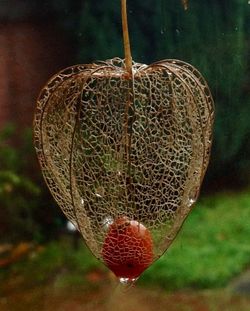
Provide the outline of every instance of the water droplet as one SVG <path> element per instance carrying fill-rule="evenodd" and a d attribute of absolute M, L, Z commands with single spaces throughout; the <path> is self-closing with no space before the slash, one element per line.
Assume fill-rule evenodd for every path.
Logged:
<path fill-rule="evenodd" d="M 121 278 L 123 277 L 119 278 L 120 285 L 121 284 L 125 286 L 131 286 L 135 283 L 138 278 Z"/>
<path fill-rule="evenodd" d="M 107 230 L 109 227 L 114 221 L 112 217 L 111 216 L 107 216 L 107 218 L 106 216 L 102 222 L 103 223 L 103 227 Z"/>
<path fill-rule="evenodd" d="M 164 34 L 164 30 L 162 28 L 160 32 L 162 34 Z"/>
<path fill-rule="evenodd" d="M 248 4 L 250 4 L 250 0 L 248 2 Z"/>
<path fill-rule="evenodd" d="M 191 198 L 188 199 L 188 205 L 187 203 L 188 207 L 190 207 L 197 201 L 195 199 Z"/>
<path fill-rule="evenodd" d="M 198 197 L 199 191 L 199 189 L 195 188 L 191 190 L 189 194 L 188 203 L 187 201 L 187 206 L 190 207 L 195 203 Z"/>
<path fill-rule="evenodd" d="M 177 29 L 176 30 L 177 35 L 180 35 L 180 31 L 181 30 Z"/>
<path fill-rule="evenodd" d="M 84 200 L 85 199 L 81 198 L 81 205 L 84 205 Z"/>
<path fill-rule="evenodd" d="M 66 227 L 68 231 L 73 232 L 77 231 L 77 227 L 76 223 L 70 222 L 72 221 L 67 221 Z"/>
<path fill-rule="evenodd" d="M 100 186 L 100 187 L 97 188 L 95 192 L 96 197 L 101 198 L 104 196 L 104 192 L 105 192 L 104 188 Z"/>

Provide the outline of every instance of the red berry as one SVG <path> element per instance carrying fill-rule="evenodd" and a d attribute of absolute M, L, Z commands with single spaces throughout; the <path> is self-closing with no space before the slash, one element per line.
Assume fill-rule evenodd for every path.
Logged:
<path fill-rule="evenodd" d="M 120 278 L 126 278 L 133 279 L 138 277 L 153 261 L 153 244 L 151 235 L 148 229 L 137 221 L 128 220 L 125 216 L 114 221 L 109 227 L 106 238 L 105 238 L 102 250 L 102 254 L 104 262 L 115 275 Z"/>

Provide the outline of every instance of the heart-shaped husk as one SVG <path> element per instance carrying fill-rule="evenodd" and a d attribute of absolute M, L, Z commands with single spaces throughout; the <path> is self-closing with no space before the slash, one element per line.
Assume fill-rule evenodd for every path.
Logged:
<path fill-rule="evenodd" d="M 213 102 L 208 86 L 198 71 L 189 64 L 176 60 L 165 60 L 149 65 L 133 63 L 131 77 L 124 68 L 124 61 L 118 58 L 94 64 L 73 66 L 64 70 L 53 77 L 42 90 L 37 102 L 34 123 L 34 140 L 37 153 L 45 180 L 53 196 L 65 214 L 81 233 L 86 243 L 96 257 L 103 261 L 102 249 L 110 224 L 121 218 L 137 221 L 148 229 L 152 237 L 153 249 L 153 260 L 162 255 L 172 242 L 196 199 L 208 164 L 212 137 L 213 114 Z"/>

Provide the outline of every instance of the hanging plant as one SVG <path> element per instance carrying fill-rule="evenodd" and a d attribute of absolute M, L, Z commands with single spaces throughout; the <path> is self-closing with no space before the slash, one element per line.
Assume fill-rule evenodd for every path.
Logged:
<path fill-rule="evenodd" d="M 38 99 L 34 122 L 34 141 L 38 157 L 45 180 L 53 196 L 67 217 L 79 230 L 92 253 L 114 272 L 122 281 L 133 281 L 150 265 L 163 254 L 172 242 L 196 200 L 208 164 L 211 145 L 213 117 L 213 101 L 207 84 L 199 72 L 192 66 L 179 60 L 164 60 L 148 65 L 133 62 L 131 57 L 127 21 L 126 0 L 122 0 L 122 14 L 125 60 L 116 57 L 106 61 L 83 65 L 72 66 L 60 72 L 50 79 L 41 92 Z"/>

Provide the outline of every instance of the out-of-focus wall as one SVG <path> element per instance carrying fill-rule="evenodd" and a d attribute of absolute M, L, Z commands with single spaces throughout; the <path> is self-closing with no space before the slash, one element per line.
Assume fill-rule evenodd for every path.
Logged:
<path fill-rule="evenodd" d="M 33 113 L 36 99 L 40 90 L 50 76 L 68 64 L 67 60 L 70 56 L 69 48 L 65 41 L 65 37 L 60 33 L 60 29 L 55 25 L 52 12 L 43 12 L 43 16 L 38 12 L 36 7 L 32 6 L 30 1 L 10 0 L 12 1 L 1 1 L 0 4 L 0 128 L 2 128 L 6 122 L 14 122 L 21 126 L 30 126 L 32 123 Z"/>

